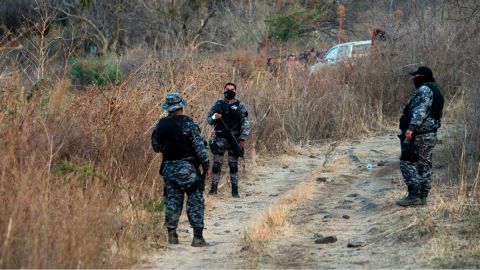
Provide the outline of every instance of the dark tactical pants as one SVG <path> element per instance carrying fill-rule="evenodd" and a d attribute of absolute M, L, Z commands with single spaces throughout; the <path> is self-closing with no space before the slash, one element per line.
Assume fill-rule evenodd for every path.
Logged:
<path fill-rule="evenodd" d="M 400 168 L 406 185 L 416 191 L 426 195 L 431 188 L 432 162 L 432 151 L 437 139 L 436 133 L 428 133 L 426 134 L 415 136 L 414 145 L 412 145 L 418 149 L 418 160 L 415 162 L 400 160 Z"/>
<path fill-rule="evenodd" d="M 165 220 L 167 227 L 173 229 L 177 228 L 179 220 L 183 208 L 185 193 L 187 196 L 187 203 L 186 210 L 189 221 L 191 225 L 194 229 L 200 229 L 204 227 L 204 196 L 203 198 L 204 185 L 199 182 L 185 189 L 178 186 L 175 181 L 167 176 L 164 176 L 164 200 L 166 211 L 165 216 Z"/>
<path fill-rule="evenodd" d="M 216 136 L 213 140 L 211 148 L 212 148 L 212 153 L 214 154 L 213 158 L 212 175 L 212 181 L 214 184 L 218 184 L 220 179 L 221 174 L 221 170 L 223 163 L 223 159 L 225 151 L 229 152 L 228 153 L 228 163 L 230 171 L 230 180 L 232 185 L 238 185 L 238 155 L 233 147 L 226 138 Z"/>

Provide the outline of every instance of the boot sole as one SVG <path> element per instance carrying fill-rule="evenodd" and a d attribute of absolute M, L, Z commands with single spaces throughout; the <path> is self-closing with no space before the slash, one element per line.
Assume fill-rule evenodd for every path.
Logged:
<path fill-rule="evenodd" d="M 418 206 L 426 205 L 426 203 L 419 202 L 417 203 L 407 203 L 403 204 L 403 203 L 396 202 L 395 204 L 402 207 Z"/>
<path fill-rule="evenodd" d="M 199 245 L 190 245 L 193 247 L 205 247 L 209 245 L 207 244 L 203 244 Z"/>
<path fill-rule="evenodd" d="M 207 242 L 202 242 L 204 243 L 194 244 L 192 242 L 191 246 L 194 247 L 205 247 L 209 245 Z"/>

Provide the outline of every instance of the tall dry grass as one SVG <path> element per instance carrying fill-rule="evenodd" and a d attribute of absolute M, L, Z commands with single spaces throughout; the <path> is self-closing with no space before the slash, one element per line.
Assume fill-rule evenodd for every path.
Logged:
<path fill-rule="evenodd" d="M 121 255 L 119 260 L 109 258 L 128 249 L 141 235 L 141 225 L 149 226 L 148 220 L 142 217 L 146 200 L 159 200 L 158 190 L 152 189 L 158 180 L 152 165 L 144 159 L 154 159 L 141 139 L 148 137 L 137 130 L 124 127 L 132 122 L 119 121 L 120 107 L 115 103 L 115 96 L 109 97 L 97 93 L 71 93 L 67 79 L 56 82 L 49 82 L 29 99 L 19 84 L 8 85 L 2 93 L 1 134 L 1 173 L 0 188 L 2 201 L 0 227 L 2 237 L 1 266 L 9 268 L 28 267 L 43 268 L 56 267 L 67 268 L 110 267 L 119 266 L 126 262 Z M 141 124 L 149 120 L 138 108 L 132 106 L 125 112 Z M 138 153 L 143 150 L 146 156 Z M 128 157 L 127 151 L 133 155 Z"/>
<path fill-rule="evenodd" d="M 7 75 L 1 74 L 0 103 L 0 252 L 0 268 L 78 268 L 120 267 L 127 265 L 142 248 L 165 240 L 162 216 L 162 181 L 158 174 L 160 158 L 150 150 L 150 130 L 161 115 L 161 105 L 167 92 L 180 91 L 190 103 L 185 110 L 200 124 L 204 137 L 211 138 L 211 128 L 205 122 L 206 112 L 215 100 L 221 98 L 224 82 L 234 81 L 239 85 L 238 96 L 248 107 L 253 128 L 246 152 L 284 151 L 285 144 L 318 141 L 329 138 L 355 137 L 394 126 L 413 84 L 407 74 L 416 64 L 430 65 L 447 98 L 445 119 L 460 125 L 460 135 L 453 137 L 446 160 L 450 167 L 450 187 L 457 187 L 457 180 L 465 182 L 464 194 L 469 198 L 473 189 L 478 204 L 478 184 L 473 185 L 478 168 L 480 137 L 478 75 L 478 26 L 459 21 L 430 21 L 437 27 L 429 29 L 413 20 L 407 32 L 389 45 L 354 63 L 323 70 L 312 76 L 303 68 L 295 70 L 282 69 L 277 75 L 266 72 L 264 65 L 266 56 L 245 50 L 205 55 L 177 48 L 168 48 L 154 53 L 140 49 L 129 50 L 121 60 L 123 67 L 129 70 L 125 82 L 117 86 L 98 87 L 94 86 L 79 87 L 70 81 L 62 65 L 51 64 L 48 77 L 31 86 L 20 76 L 21 70 L 9 65 Z M 464 106 L 454 107 L 460 100 Z"/>

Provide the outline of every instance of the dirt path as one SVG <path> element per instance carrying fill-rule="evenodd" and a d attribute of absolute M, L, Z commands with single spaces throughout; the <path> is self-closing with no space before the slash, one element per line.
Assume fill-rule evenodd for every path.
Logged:
<path fill-rule="evenodd" d="M 422 211 L 422 208 L 412 209 L 399 208 L 393 202 L 402 196 L 402 179 L 399 171 L 397 139 L 393 134 L 386 134 L 360 142 L 346 143 L 339 146 L 336 150 L 335 158 L 330 165 L 325 167 L 323 175 L 328 178 L 328 182 L 318 184 L 311 199 L 297 206 L 290 216 L 293 232 L 270 243 L 261 256 L 258 268 L 410 268 L 421 267 L 424 263 L 417 260 L 421 245 L 406 239 L 409 228 L 419 224 L 414 211 Z M 328 236 L 336 236 L 337 242 L 325 244 L 314 243 Z M 368 163 L 373 164 L 373 169 L 370 173 L 366 168 Z M 349 242 L 360 247 L 348 247 Z"/>
<path fill-rule="evenodd" d="M 398 167 L 398 140 L 393 132 L 360 141 L 346 142 L 303 149 L 304 153 L 273 158 L 260 162 L 249 174 L 249 179 L 241 187 L 243 192 L 241 199 L 232 199 L 228 193 L 228 187 L 224 186 L 220 195 L 213 197 L 207 195 L 207 208 L 205 238 L 211 245 L 202 249 L 190 247 L 192 233 L 185 218 L 179 227 L 181 245 L 168 245 L 162 248 L 141 267 L 169 269 L 204 268 L 244 268 L 248 267 L 269 268 L 374 268 L 422 267 L 422 263 L 416 260 L 414 255 L 421 246 L 408 241 L 399 241 L 398 233 L 406 231 L 417 222 L 414 213 L 423 209 L 403 209 L 395 206 L 393 201 L 402 196 L 401 178 Z M 253 222 L 278 197 L 306 181 L 311 181 L 312 171 L 320 171 L 321 179 L 313 180 L 311 197 L 294 206 L 289 215 L 290 231 L 287 235 L 280 235 L 266 244 L 264 250 L 256 254 L 242 254 L 241 247 L 245 227 Z M 314 242 L 324 236 L 335 236 L 338 241 L 328 244 L 318 244 Z M 346 245 L 355 238 L 361 247 L 353 248 Z M 368 163 L 373 164 L 373 171 L 369 172 L 366 168 Z"/>

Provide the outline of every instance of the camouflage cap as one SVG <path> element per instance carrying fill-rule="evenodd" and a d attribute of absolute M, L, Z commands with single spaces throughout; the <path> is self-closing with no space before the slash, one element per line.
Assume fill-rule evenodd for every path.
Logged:
<path fill-rule="evenodd" d="M 188 102 L 184 99 L 181 97 L 180 93 L 170 93 L 168 94 L 167 94 L 165 103 L 163 103 L 162 108 L 167 111 L 170 112 L 172 112 L 188 104 Z"/>

